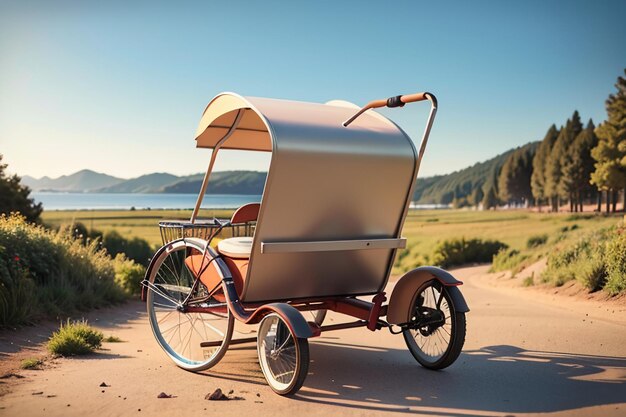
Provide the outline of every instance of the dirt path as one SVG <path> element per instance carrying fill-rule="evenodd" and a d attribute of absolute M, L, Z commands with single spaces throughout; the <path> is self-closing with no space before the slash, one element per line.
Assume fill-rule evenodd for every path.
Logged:
<path fill-rule="evenodd" d="M 594 309 L 589 303 L 560 303 L 547 297 L 533 295 L 532 291 L 493 286 L 485 266 L 455 270 L 455 275 L 466 282 L 462 289 L 472 310 L 468 315 L 468 335 L 463 354 L 453 366 L 443 372 L 432 372 L 419 367 L 405 347 L 402 337 L 359 329 L 331 332 L 312 340 L 310 373 L 301 392 L 293 399 L 276 396 L 266 385 L 257 363 L 255 345 L 233 347 L 216 368 L 201 374 L 188 373 L 174 366 L 154 341 L 141 303 L 131 303 L 121 308 L 97 312 L 98 322 L 93 314 L 90 321 L 106 333 L 118 336 L 126 343 L 105 344 L 106 350 L 82 359 L 58 359 L 50 368 L 38 371 L 18 371 L 25 379 L 1 381 L 11 386 L 11 392 L 0 398 L 0 416 L 41 416 L 214 415 L 300 415 L 304 416 L 355 415 L 494 416 L 540 414 L 571 416 L 626 416 L 626 311 L 619 309 L 613 312 Z M 207 401 L 203 397 L 218 387 L 245 399 L 233 401 Z M 7 332 L 0 339 L 2 352 L 6 353 Z M 175 395 L 170 399 L 156 399 L 160 392 Z M 337 322 L 340 317 L 331 315 L 329 319 Z M 103 381 L 111 387 L 99 387 Z"/>

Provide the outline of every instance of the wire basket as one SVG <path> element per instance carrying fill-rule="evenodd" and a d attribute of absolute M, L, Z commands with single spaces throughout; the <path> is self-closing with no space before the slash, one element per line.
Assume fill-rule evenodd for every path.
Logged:
<path fill-rule="evenodd" d="M 223 227 L 217 219 L 211 220 L 199 220 L 193 223 L 188 220 L 171 220 L 159 222 L 160 233 L 164 245 L 175 240 L 182 238 L 199 238 L 210 242 L 218 233 L 224 238 L 230 237 L 253 236 L 256 224 L 256 222 L 252 222 L 232 224 Z"/>
<path fill-rule="evenodd" d="M 159 222 L 160 233 L 164 245 L 165 244 L 181 238 L 200 238 L 209 242 L 220 229 L 221 225 L 217 220 L 213 220 L 197 221 L 192 223 L 188 220 L 170 220 Z"/>

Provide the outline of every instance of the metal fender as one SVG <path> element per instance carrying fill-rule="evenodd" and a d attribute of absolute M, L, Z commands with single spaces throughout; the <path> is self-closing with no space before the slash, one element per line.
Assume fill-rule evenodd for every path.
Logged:
<path fill-rule="evenodd" d="M 410 307 L 415 293 L 420 286 L 426 282 L 435 279 L 439 280 L 447 289 L 457 312 L 468 312 L 469 308 L 458 286 L 462 285 L 462 282 L 453 277 L 450 273 L 440 268 L 432 266 L 423 266 L 408 272 L 399 279 L 392 292 L 389 303 L 387 313 L 387 321 L 391 324 L 399 324 L 409 321 Z"/>
<path fill-rule="evenodd" d="M 264 316 L 273 312 L 277 314 L 282 318 L 293 333 L 298 338 L 308 338 L 313 337 L 313 332 L 303 316 L 297 309 L 290 305 L 285 303 L 271 303 L 258 308 L 250 318 L 247 323 L 259 321 Z"/>

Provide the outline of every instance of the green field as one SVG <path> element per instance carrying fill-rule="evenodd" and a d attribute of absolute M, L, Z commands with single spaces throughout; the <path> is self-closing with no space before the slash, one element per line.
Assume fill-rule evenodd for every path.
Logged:
<path fill-rule="evenodd" d="M 549 243 L 565 244 L 575 240 L 587 232 L 614 225 L 621 219 L 621 215 L 612 216 L 596 215 L 591 213 L 577 214 L 560 214 L 538 213 L 520 210 L 486 211 L 456 210 L 412 210 L 409 214 L 402 233 L 408 240 L 408 253 L 399 264 L 401 271 L 420 263 L 420 257 L 431 253 L 437 242 L 453 238 L 475 238 L 499 240 L 516 249 L 526 249 L 528 237 L 547 234 Z M 90 230 L 96 229 L 104 232 L 114 229 L 126 238 L 139 237 L 144 239 L 154 246 L 161 245 L 158 222 L 165 219 L 189 219 L 192 210 L 145 210 L 127 211 L 48 211 L 43 213 L 43 221 L 47 224 L 57 226 L 74 222 L 81 222 Z M 208 218 L 214 217 L 228 218 L 232 212 L 227 210 L 204 210 L 199 217 Z M 533 251 L 533 257 L 542 255 L 554 245 L 544 245 Z"/>
<path fill-rule="evenodd" d="M 396 272 L 409 269 L 420 263 L 420 257 L 431 253 L 437 242 L 455 238 L 474 238 L 498 240 L 514 249 L 525 250 L 531 254 L 533 259 L 543 256 L 556 244 L 565 245 L 578 239 L 587 232 L 613 226 L 621 219 L 621 215 L 607 216 L 590 213 L 572 214 L 563 213 L 557 214 L 532 212 L 523 210 L 482 211 L 460 210 L 439 210 L 435 211 L 411 211 L 404 226 L 403 234 L 408 240 L 409 254 L 402 259 Z M 547 245 L 542 245 L 531 251 L 527 250 L 527 241 L 531 236 L 548 235 Z"/>
<path fill-rule="evenodd" d="M 101 211 L 82 210 L 78 211 L 45 211 L 42 215 L 43 222 L 47 225 L 56 227 L 80 221 L 89 231 L 96 230 L 103 232 L 115 230 L 126 238 L 138 237 L 146 240 L 153 246 L 161 246 L 161 239 L 158 224 L 161 220 L 183 219 L 189 220 L 192 210 L 141 210 L 133 211 L 129 210 L 113 211 L 105 210 Z M 199 218 L 230 218 L 233 210 L 201 210 Z"/>

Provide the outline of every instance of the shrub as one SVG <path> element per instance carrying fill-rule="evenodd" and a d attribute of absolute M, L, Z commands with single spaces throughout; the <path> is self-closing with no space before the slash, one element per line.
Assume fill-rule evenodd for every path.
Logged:
<path fill-rule="evenodd" d="M 525 287 L 529 287 L 534 285 L 534 271 L 532 275 L 527 277 L 523 279 L 522 285 Z"/>
<path fill-rule="evenodd" d="M 99 249 L 96 241 L 86 246 L 74 238 L 69 228 L 64 228 L 55 233 L 40 226 L 27 223 L 23 216 L 15 215 L 10 216 L 0 216 L 0 296 L 0 325 L 28 323 L 42 316 L 54 317 L 61 315 L 68 315 L 75 311 L 107 305 L 121 301 L 125 298 L 124 291 L 115 282 L 115 264 L 105 251 Z"/>
<path fill-rule="evenodd" d="M 102 238 L 102 245 L 112 257 L 122 253 L 127 257 L 145 266 L 147 266 L 153 253 L 153 250 L 145 239 L 141 239 L 136 237 L 132 239 L 126 239 L 120 235 L 117 231 L 112 230 L 105 233 Z"/>
<path fill-rule="evenodd" d="M 604 288 L 612 295 L 626 290 L 626 240 L 623 227 L 619 227 L 599 231 L 584 236 L 573 244 L 557 249 L 548 256 L 547 268 L 542 275 L 543 282 L 550 282 L 558 286 L 571 279 L 575 279 L 591 291 L 596 291 Z"/>
<path fill-rule="evenodd" d="M 613 295 L 626 290 L 626 228 L 621 227 L 616 231 L 613 238 L 606 244 L 605 259 L 607 278 L 605 287 L 608 292 Z"/>
<path fill-rule="evenodd" d="M 71 322 L 68 320 L 65 325 L 61 324 L 60 329 L 52 335 L 47 345 L 48 349 L 51 353 L 66 356 L 80 355 L 90 353 L 101 346 L 104 337 L 102 333 L 88 325 L 87 321 Z"/>
<path fill-rule="evenodd" d="M 27 269 L 24 267 L 22 259 L 18 255 L 9 256 L 5 247 L 0 245 L 0 326 L 10 324 L 27 322 L 31 315 L 32 309 L 38 301 L 35 292 L 36 287 L 34 281 L 29 274 Z"/>
<path fill-rule="evenodd" d="M 528 238 L 527 243 L 526 245 L 528 249 L 534 248 L 542 245 L 546 243 L 548 239 L 548 235 L 547 234 L 544 234 L 540 235 L 535 235 Z"/>
<path fill-rule="evenodd" d="M 43 363 L 43 361 L 39 359 L 35 358 L 29 358 L 21 361 L 20 368 L 23 369 L 39 369 Z"/>
<path fill-rule="evenodd" d="M 109 343 L 122 343 L 123 341 L 122 339 L 116 336 L 111 335 L 109 336 L 104 338 L 103 341 Z"/>
<path fill-rule="evenodd" d="M 115 268 L 115 281 L 124 291 L 127 295 L 135 295 L 141 293 L 141 282 L 144 278 L 146 270 L 142 265 L 134 263 L 133 261 L 126 258 L 124 254 L 119 254 L 114 258 Z"/>
<path fill-rule="evenodd" d="M 530 256 L 527 254 L 523 254 L 519 251 L 515 249 L 504 248 L 499 250 L 495 256 L 493 256 L 491 271 L 498 271 L 511 270 L 515 273 Z"/>
<path fill-rule="evenodd" d="M 495 254 L 502 249 L 507 248 L 507 245 L 501 242 L 492 240 L 470 239 L 460 238 L 462 239 L 452 239 L 446 240 L 437 244 L 433 252 L 432 259 L 433 264 L 446 268 L 452 266 L 470 263 L 476 263 L 491 262 Z"/>

